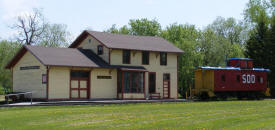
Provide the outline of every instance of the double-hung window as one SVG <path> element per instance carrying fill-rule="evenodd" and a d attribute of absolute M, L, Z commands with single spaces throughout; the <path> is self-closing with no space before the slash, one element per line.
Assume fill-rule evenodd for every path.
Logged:
<path fill-rule="evenodd" d="M 123 50 L 123 64 L 130 64 L 130 50 Z"/>
<path fill-rule="evenodd" d="M 102 45 L 98 45 L 97 47 L 97 51 L 98 55 L 102 55 L 103 53 L 103 46 Z"/>
<path fill-rule="evenodd" d="M 145 65 L 149 65 L 149 52 L 147 51 L 143 51 L 142 54 L 142 64 Z"/>
<path fill-rule="evenodd" d="M 161 52 L 160 55 L 160 65 L 167 65 L 167 53 L 165 53 Z"/>

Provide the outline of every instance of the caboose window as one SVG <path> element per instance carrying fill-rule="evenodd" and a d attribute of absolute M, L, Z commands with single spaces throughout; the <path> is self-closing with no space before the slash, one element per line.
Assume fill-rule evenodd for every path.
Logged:
<path fill-rule="evenodd" d="M 222 75 L 221 78 L 222 81 L 225 82 L 225 75 Z"/>
<path fill-rule="evenodd" d="M 263 77 L 257 76 L 257 79 L 259 83 L 263 83 Z"/>
<path fill-rule="evenodd" d="M 260 78 L 260 83 L 263 83 L 263 77 Z"/>
<path fill-rule="evenodd" d="M 237 75 L 236 79 L 238 83 L 239 81 L 240 83 L 240 75 Z"/>

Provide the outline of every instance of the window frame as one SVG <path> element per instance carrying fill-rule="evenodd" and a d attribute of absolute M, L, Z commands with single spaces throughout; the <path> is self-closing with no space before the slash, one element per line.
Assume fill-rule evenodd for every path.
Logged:
<path fill-rule="evenodd" d="M 141 72 L 129 71 L 123 71 L 121 72 L 123 76 L 121 79 L 121 81 L 123 85 L 122 89 L 123 93 L 138 94 L 144 94 L 145 92 L 145 72 Z M 142 78 L 140 79 L 142 84 L 139 84 L 139 86 L 134 86 L 136 82 L 137 84 L 138 82 L 137 80 L 134 84 L 133 82 L 135 81 L 134 79 L 134 75 L 137 76 L 141 76 L 142 74 Z M 127 78 L 124 77 L 127 75 Z M 136 89 L 135 90 L 135 91 L 132 90 Z M 138 88 L 139 87 L 141 88 Z"/>
<path fill-rule="evenodd" d="M 47 84 L 47 79 L 48 81 L 47 77 L 47 74 L 42 74 L 42 84 Z"/>
<path fill-rule="evenodd" d="M 167 65 L 167 53 L 165 52 L 160 52 L 160 65 L 165 66 Z M 165 61 L 162 61 L 162 57 L 163 53 L 165 56 Z M 164 64 L 163 65 L 163 63 L 164 63 Z"/>
<path fill-rule="evenodd" d="M 77 70 L 71 70 L 70 73 L 70 78 L 73 79 L 88 79 L 90 75 L 90 72 L 89 71 Z"/>
<path fill-rule="evenodd" d="M 123 50 L 122 55 L 122 63 L 125 64 L 131 64 L 131 51 L 129 50 Z M 126 58 L 129 60 L 127 63 L 125 58 L 124 60 L 124 57 L 127 51 L 128 54 L 129 52 L 128 56 L 130 57 Z"/>
<path fill-rule="evenodd" d="M 242 76 L 238 75 L 236 77 L 237 82 L 240 83 L 241 81 L 241 77 Z"/>
<path fill-rule="evenodd" d="M 150 52 L 148 51 L 142 51 L 142 65 L 149 65 L 150 63 Z M 147 55 L 147 59 L 143 59 L 146 58 L 143 56 Z M 146 63 L 143 61 L 146 60 Z"/>
<path fill-rule="evenodd" d="M 104 49 L 102 45 L 98 45 L 97 48 L 97 54 L 99 55 L 103 55 L 104 51 Z M 102 50 L 100 54 L 99 51 L 100 53 L 99 48 L 102 48 Z"/>
<path fill-rule="evenodd" d="M 222 74 L 221 76 L 221 80 L 222 82 L 226 82 L 226 78 L 225 74 Z"/>

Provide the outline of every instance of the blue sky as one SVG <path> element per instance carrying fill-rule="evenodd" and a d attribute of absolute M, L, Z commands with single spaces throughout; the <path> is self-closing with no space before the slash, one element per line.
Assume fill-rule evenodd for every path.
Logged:
<path fill-rule="evenodd" d="M 12 25 L 15 21 L 17 16 L 22 14 L 31 12 L 33 8 L 42 8 L 45 18 L 51 23 L 66 24 L 70 33 L 72 34 L 73 38 L 80 34 L 85 29 L 89 28 L 98 31 L 103 31 L 115 24 L 119 27 L 128 23 L 130 19 L 134 19 L 145 18 L 152 19 L 156 18 L 163 28 L 168 25 L 176 22 L 183 24 L 187 23 L 196 25 L 199 28 L 203 28 L 212 22 L 218 15 L 226 18 L 233 17 L 239 20 L 243 18 L 242 14 L 248 0 L 0 0 L 0 39 L 11 39 L 16 32 L 8 27 Z"/>

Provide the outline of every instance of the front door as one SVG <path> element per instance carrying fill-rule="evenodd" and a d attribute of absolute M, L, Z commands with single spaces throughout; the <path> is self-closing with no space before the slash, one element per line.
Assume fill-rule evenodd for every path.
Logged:
<path fill-rule="evenodd" d="M 166 73 L 167 74 L 163 74 L 163 98 L 170 98 L 170 74 Z"/>
<path fill-rule="evenodd" d="M 156 73 L 154 72 L 149 72 L 149 93 L 151 94 L 152 93 L 156 93 Z"/>
<path fill-rule="evenodd" d="M 72 72 L 71 73 L 70 94 L 70 98 L 73 99 L 88 99 L 89 97 L 89 72 L 79 71 L 80 72 L 74 71 Z"/>
<path fill-rule="evenodd" d="M 74 99 L 87 99 L 88 97 L 87 98 L 88 92 L 88 79 L 72 79 L 71 82 L 71 98 Z"/>

